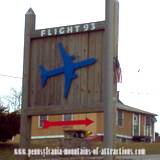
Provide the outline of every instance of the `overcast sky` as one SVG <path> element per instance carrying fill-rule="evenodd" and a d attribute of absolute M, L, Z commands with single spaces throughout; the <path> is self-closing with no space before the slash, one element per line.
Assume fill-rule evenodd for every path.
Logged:
<path fill-rule="evenodd" d="M 123 83 L 118 85 L 118 89 L 120 90 L 120 99 L 126 104 L 135 107 L 158 114 L 160 113 L 160 82 L 160 74 L 159 70 L 160 66 L 159 58 L 160 50 L 159 40 L 160 36 L 160 8 L 159 10 L 160 0 L 119 0 L 120 4 L 119 36 L 119 58 L 122 70 L 123 78 Z M 36 15 L 36 29 L 81 23 L 99 21 L 104 20 L 104 0 L 53 0 L 47 0 L 43 1 L 35 0 L 16 0 L 12 1 L 8 0 L 2 0 L 0 7 L 0 20 L 1 18 L 0 34 L 0 92 L 1 96 L 9 94 L 11 88 L 21 89 L 21 79 L 17 78 L 9 78 L 1 75 L 9 75 L 18 77 L 22 77 L 23 55 L 24 25 L 24 16 L 27 10 L 32 7 Z M 160 132 L 160 118 L 157 118 L 156 131 Z"/>

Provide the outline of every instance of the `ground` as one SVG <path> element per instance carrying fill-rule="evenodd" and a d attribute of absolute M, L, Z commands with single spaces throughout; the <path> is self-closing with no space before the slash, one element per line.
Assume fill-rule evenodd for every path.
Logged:
<path fill-rule="evenodd" d="M 70 139 L 66 140 L 62 139 L 60 140 L 56 139 L 52 140 L 51 139 L 49 140 L 36 140 L 32 141 L 31 148 L 42 148 L 46 146 L 47 146 L 50 148 L 55 148 L 59 146 L 61 148 L 67 147 L 68 148 L 73 147 L 71 146 L 79 147 L 84 148 L 82 147 L 92 148 L 92 149 L 97 147 L 98 145 L 101 149 L 102 147 L 102 143 L 98 141 L 91 142 L 87 142 L 80 139 Z M 115 143 L 114 145 L 115 147 L 113 148 L 132 148 L 133 150 L 135 149 L 142 148 L 146 149 L 146 154 L 160 154 L 160 143 Z M 14 149 L 18 147 L 19 147 L 19 142 L 17 141 L 15 142 L 0 143 L 0 160 L 15 160 L 14 153 Z M 92 158 L 93 160 L 93 157 Z"/>

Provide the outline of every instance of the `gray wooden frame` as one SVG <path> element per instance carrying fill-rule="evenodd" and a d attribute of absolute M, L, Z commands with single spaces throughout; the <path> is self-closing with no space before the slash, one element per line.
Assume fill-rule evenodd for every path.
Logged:
<path fill-rule="evenodd" d="M 117 21 L 117 18 L 118 17 L 113 17 L 113 13 L 117 14 L 117 7 L 118 2 L 113 0 L 107 0 L 114 2 L 115 6 L 110 5 L 113 7 L 107 12 L 111 12 L 112 16 L 107 18 L 107 16 L 111 14 L 106 12 L 106 19 L 105 21 L 88 23 L 87 24 L 91 24 L 95 23 L 96 27 L 94 30 L 105 30 L 104 39 L 104 49 L 103 47 L 104 60 L 102 66 L 104 74 L 103 79 L 102 85 L 103 91 L 102 95 L 103 97 L 103 102 L 94 106 L 90 107 L 84 106 L 79 106 L 75 107 L 71 105 L 67 106 L 62 105 L 46 106 L 42 106 L 28 107 L 29 87 L 28 88 L 29 77 L 28 72 L 29 68 L 30 50 L 30 43 L 32 39 L 48 37 L 49 36 L 54 36 L 54 34 L 50 34 L 52 30 L 63 28 L 63 30 L 68 27 L 74 27 L 78 25 L 64 26 L 60 27 L 37 30 L 35 28 L 35 21 L 36 17 L 32 9 L 29 9 L 25 16 L 25 20 L 24 55 L 23 78 L 23 89 L 21 119 L 21 126 L 20 133 L 21 131 L 20 144 L 21 148 L 28 148 L 30 143 L 31 133 L 31 116 L 43 114 L 47 114 L 49 115 L 54 114 L 77 113 L 104 112 L 105 118 L 104 117 L 105 124 L 104 131 L 105 147 L 107 143 L 110 148 L 112 145 L 112 139 L 113 120 L 112 116 L 113 110 L 113 101 L 112 99 L 113 93 L 112 64 L 113 48 L 115 47 L 113 43 L 114 40 L 118 38 L 118 31 L 117 22 L 114 24 L 117 28 L 113 28 L 113 20 Z M 86 30 L 83 30 L 81 26 L 84 26 L 85 24 L 79 24 L 79 32 L 88 32 L 93 31 L 91 27 Z M 19 156 L 20 160 L 28 159 L 27 156 Z M 40 34 L 43 32 L 47 32 L 50 31 L 49 34 Z M 63 34 L 57 33 L 56 36 L 59 36 Z M 78 31 L 73 31 L 72 34 L 77 32 Z M 113 30 L 117 31 L 113 34 Z M 117 40 L 116 41 L 116 46 L 118 42 Z M 69 32 L 64 34 L 70 34 Z M 107 5 L 109 3 L 106 3 L 106 7 Z M 108 10 L 108 7 L 105 8 Z M 107 125 L 106 123 L 107 120 Z"/>

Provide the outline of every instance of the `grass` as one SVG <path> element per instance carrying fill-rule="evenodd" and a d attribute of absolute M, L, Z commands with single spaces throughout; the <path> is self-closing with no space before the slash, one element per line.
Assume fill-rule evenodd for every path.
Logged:
<path fill-rule="evenodd" d="M 158 143 L 144 143 L 140 142 L 142 143 L 138 142 L 140 143 L 130 142 L 125 142 L 123 143 L 118 142 L 114 143 L 114 148 L 123 148 L 135 150 L 136 149 L 145 149 L 147 155 L 148 154 L 160 154 L 160 142 Z M 93 147 L 95 146 L 99 146 L 100 148 L 102 147 L 102 143 L 96 142 L 92 142 L 91 146 Z"/>
<path fill-rule="evenodd" d="M 5 160 L 14 160 L 15 158 L 13 152 L 15 147 L 16 148 L 20 146 L 16 143 L 12 143 L 8 142 L 9 143 L 0 143 L 0 159 Z"/>
<path fill-rule="evenodd" d="M 115 144 L 116 148 L 123 148 L 121 147 L 128 148 L 132 148 L 133 150 L 136 149 L 142 149 L 142 148 L 146 150 L 146 154 L 160 154 L 160 143 L 135 143 L 131 142 L 129 143 L 117 143 Z"/>
<path fill-rule="evenodd" d="M 15 156 L 14 155 L 14 150 L 15 148 L 19 148 L 19 143 L 17 140 L 13 142 L 10 141 L 5 143 L 0 142 L 0 160 L 16 160 Z M 44 140 L 38 141 L 40 140 L 33 140 L 31 143 L 30 149 L 31 148 L 42 148 L 46 146 L 51 147 L 49 148 L 54 148 L 58 146 L 59 145 L 59 141 L 58 140 L 54 140 L 48 141 Z"/>
<path fill-rule="evenodd" d="M 146 149 L 146 153 L 149 154 L 160 154 L 160 143 L 135 143 L 131 142 L 129 143 L 116 143 L 114 144 L 114 148 L 123 148 L 142 149 L 142 148 Z M 16 160 L 13 153 L 14 149 L 19 147 L 18 141 L 13 142 L 1 143 L 0 144 L 0 160 Z M 63 140 L 60 140 L 60 141 L 56 139 L 52 140 L 51 139 L 49 140 L 32 140 L 31 147 L 32 148 L 39 148 L 47 146 L 51 148 L 54 148 L 59 146 Z M 98 147 L 96 146 L 102 147 L 102 143 L 97 141 L 98 142 L 91 142 L 90 144 L 91 148 L 93 148 Z"/>

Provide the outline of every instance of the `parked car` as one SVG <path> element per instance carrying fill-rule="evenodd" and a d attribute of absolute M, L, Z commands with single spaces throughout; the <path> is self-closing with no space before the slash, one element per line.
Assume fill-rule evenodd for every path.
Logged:
<path fill-rule="evenodd" d="M 133 136 L 132 140 L 138 142 L 151 142 L 151 138 L 153 137 L 150 136 Z"/>

